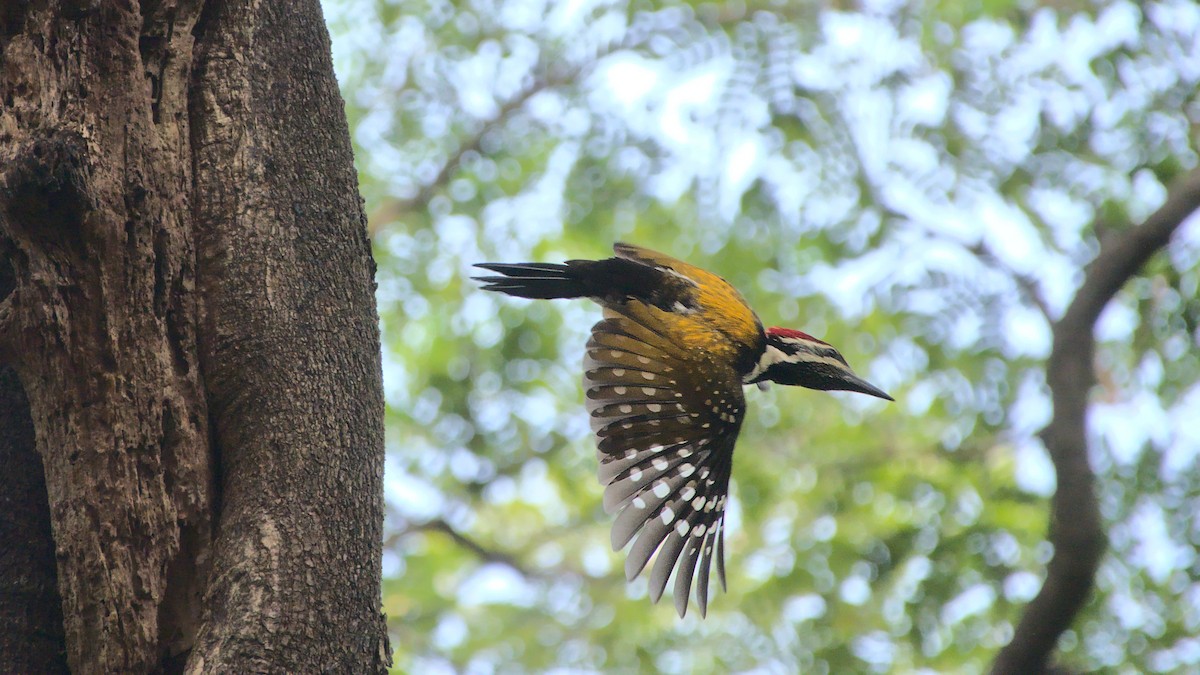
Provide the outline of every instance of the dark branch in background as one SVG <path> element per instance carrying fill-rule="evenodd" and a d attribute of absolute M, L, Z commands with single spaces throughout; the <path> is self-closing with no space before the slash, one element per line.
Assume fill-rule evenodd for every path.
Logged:
<path fill-rule="evenodd" d="M 421 523 L 406 522 L 385 538 L 383 550 L 396 550 L 399 541 L 409 535 L 421 532 L 437 532 L 445 535 L 457 545 L 486 563 L 498 563 L 509 567 L 526 579 L 541 579 L 543 575 L 530 569 L 512 554 L 482 544 L 470 536 L 458 530 L 441 516 Z M 389 516 L 403 522 L 407 520 L 394 510 L 389 510 Z"/>
<path fill-rule="evenodd" d="M 375 234 L 381 224 L 390 222 L 405 213 L 425 209 L 438 190 L 444 187 L 469 151 L 479 152 L 482 141 L 490 133 L 499 129 L 532 98 L 541 92 L 555 90 L 586 78 L 590 71 L 606 57 L 621 50 L 638 48 L 651 40 L 665 37 L 661 25 L 650 29 L 639 27 L 636 22 L 628 28 L 624 38 L 601 45 L 587 59 L 575 64 L 552 63 L 548 66 L 542 65 L 540 74 L 536 75 L 531 82 L 503 104 L 492 118 L 480 123 L 472 134 L 463 140 L 445 159 L 433 180 L 422 186 L 413 198 L 402 200 L 389 200 L 369 215 L 368 224 L 371 234 Z M 714 17 L 715 25 L 727 27 L 737 23 L 743 18 L 740 12 Z"/>
<path fill-rule="evenodd" d="M 374 231 L 378 223 L 386 223 L 403 213 L 426 208 L 436 191 L 445 185 L 454 171 L 458 168 L 464 156 L 470 152 L 478 152 L 483 138 L 489 133 L 501 127 L 511 115 L 520 109 L 536 94 L 562 84 L 556 80 L 538 79 L 502 105 L 495 116 L 480 125 L 473 135 L 466 139 L 447 157 L 438 173 L 432 181 L 422 186 L 413 198 L 406 200 L 396 200 L 385 203 L 369 220 Z"/>
<path fill-rule="evenodd" d="M 405 213 L 425 209 L 438 190 L 444 187 L 465 156 L 471 152 L 479 152 L 483 139 L 490 133 L 499 129 L 532 98 L 542 92 L 554 90 L 580 80 L 605 57 L 617 51 L 635 46 L 634 42 L 627 39 L 611 43 L 600 49 L 584 63 L 566 67 L 550 68 L 550 72 L 537 77 L 529 84 L 503 104 L 492 118 L 481 123 L 474 132 L 447 156 L 434 179 L 421 187 L 415 196 L 406 200 L 393 200 L 386 202 L 369 217 L 369 226 L 373 235 L 380 225 L 391 221 Z"/>
<path fill-rule="evenodd" d="M 1047 322 L 1053 322 L 1054 318 L 1052 311 L 1040 292 L 1036 279 L 1029 275 L 1018 272 L 1007 265 L 997 256 L 993 250 L 981 241 L 967 249 L 979 259 L 982 263 L 1009 275 L 1015 282 L 1018 292 L 1034 305 L 1035 305 Z"/>
<path fill-rule="evenodd" d="M 456 529 L 445 520 L 440 517 L 419 525 L 416 529 L 426 531 L 432 531 L 444 533 L 448 536 L 458 545 L 472 553 L 485 562 L 498 563 L 508 566 L 527 578 L 537 576 L 528 570 L 511 554 L 485 547 L 470 537 Z"/>
<path fill-rule="evenodd" d="M 1093 486 L 1094 475 L 1089 465 L 1085 423 L 1088 394 L 1093 382 L 1094 327 L 1099 315 L 1120 288 L 1159 250 L 1166 246 L 1173 233 L 1200 205 L 1200 168 L 1172 183 L 1165 203 L 1141 225 L 1114 234 L 1101 243 L 1101 251 L 1087 268 L 1083 282 L 1062 318 L 1053 324 L 1053 346 L 1046 371 L 1053 404 L 1053 418 L 1040 435 L 1055 466 L 1058 487 L 1053 498 L 1048 538 L 1055 548 L 1042 589 L 1028 605 L 1010 643 L 1000 651 L 992 668 L 993 675 L 1042 673 L 1061 634 L 1066 631 L 1089 596 L 1106 543 Z"/>
<path fill-rule="evenodd" d="M 1046 321 L 1052 323 L 1054 319 L 1053 313 L 1038 287 L 1037 280 L 1033 276 L 1019 272 L 1008 265 L 996 254 L 994 250 L 982 241 L 963 247 L 983 264 L 1006 275 L 1014 281 L 1018 293 L 1038 309 Z M 922 230 L 926 236 L 932 240 L 940 240 L 945 238 L 899 211 L 883 205 L 879 212 L 883 219 L 904 223 Z M 875 184 L 864 177 L 863 181 L 870 190 L 869 203 L 886 205 L 886 197 Z M 867 161 L 860 153 L 858 160 L 859 166 L 864 166 Z M 841 122 L 848 127 L 852 125 L 852 121 L 845 119 Z"/>

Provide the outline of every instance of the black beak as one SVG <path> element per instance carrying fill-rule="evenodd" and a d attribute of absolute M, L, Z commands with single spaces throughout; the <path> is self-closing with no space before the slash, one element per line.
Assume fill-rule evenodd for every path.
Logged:
<path fill-rule="evenodd" d="M 839 386 L 838 389 L 861 393 L 876 397 L 890 401 L 896 400 L 879 388 L 871 384 L 865 380 L 855 375 L 845 375 L 843 386 Z"/>

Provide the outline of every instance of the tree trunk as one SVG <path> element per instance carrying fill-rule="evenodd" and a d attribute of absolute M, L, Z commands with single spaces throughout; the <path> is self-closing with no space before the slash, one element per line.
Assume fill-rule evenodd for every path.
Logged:
<path fill-rule="evenodd" d="M 7 404 L 0 418 L 0 502 L 22 505 L 0 523 L 20 533 L 24 557 L 0 552 L 0 572 L 19 571 L 23 592 L 0 595 L 0 622 L 16 615 L 54 647 L 0 638 L 0 671 L 36 663 L 80 673 L 143 672 L 384 671 L 388 657 L 379 593 L 382 516 L 382 393 L 370 255 L 342 105 L 332 71 L 328 40 L 317 3 L 101 2 L 5 3 L 0 14 L 0 360 L 18 376 L 0 377 L 0 402 Z M 61 616 L 46 604 L 60 594 Z M 37 454 L 28 451 L 31 428 Z"/>
<path fill-rule="evenodd" d="M 1053 347 L 1048 361 L 1046 378 L 1053 401 L 1053 417 L 1040 434 L 1056 469 L 1057 488 L 1052 500 L 1048 539 L 1054 548 L 1041 589 L 1027 606 L 1009 644 L 1001 649 L 992 666 L 991 675 L 1015 675 L 1070 672 L 1050 664 L 1058 640 L 1074 621 L 1090 596 L 1107 542 L 1093 485 L 1094 477 L 1089 461 L 1086 422 L 1089 392 L 1095 380 L 1094 369 L 1095 326 L 1104 309 L 1122 287 L 1160 250 L 1167 246 L 1172 236 L 1200 207 L 1200 169 L 1195 169 L 1171 182 L 1166 202 L 1141 224 L 1130 225 L 1102 242 L 1098 256 L 1088 264 L 1082 283 L 1063 316 L 1052 323 Z"/>

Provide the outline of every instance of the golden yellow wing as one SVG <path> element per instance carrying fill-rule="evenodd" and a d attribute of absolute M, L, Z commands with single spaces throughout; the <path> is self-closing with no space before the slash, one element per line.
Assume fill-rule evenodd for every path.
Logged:
<path fill-rule="evenodd" d="M 738 291 L 722 278 L 712 273 L 662 253 L 630 244 L 616 243 L 613 248 L 617 256 L 665 270 L 693 283 L 696 287 L 696 299 L 699 309 L 693 313 L 685 312 L 665 319 L 675 324 L 671 334 L 686 340 L 694 334 L 699 339 L 705 327 L 711 327 L 733 342 L 739 350 L 747 349 L 751 352 L 758 353 L 762 350 L 763 330 L 761 322 Z M 711 346 L 704 344 L 696 344 L 697 348 Z"/>

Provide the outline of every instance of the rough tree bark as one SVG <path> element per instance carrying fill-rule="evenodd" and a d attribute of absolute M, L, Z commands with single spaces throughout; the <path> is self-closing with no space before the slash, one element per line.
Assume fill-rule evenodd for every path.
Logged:
<path fill-rule="evenodd" d="M 0 445 L 0 535 L 11 533 L 22 546 L 0 547 L 1 620 L 37 640 L 0 637 L 0 672 L 148 672 L 382 672 L 389 657 L 379 594 L 382 521 L 382 393 L 370 254 L 346 125 L 318 3 L 99 0 L 4 3 L 0 10 L 0 367 Z"/>
<path fill-rule="evenodd" d="M 14 370 L 0 365 L 0 597 L 10 600 L 0 600 L 0 672 L 27 673 L 65 673 L 61 603 L 57 590 L 54 551 L 44 477 L 36 451 L 28 402 Z"/>
<path fill-rule="evenodd" d="M 1200 168 L 1176 180 L 1170 187 L 1166 202 L 1148 219 L 1103 241 L 1098 255 L 1088 266 L 1082 283 L 1064 315 L 1054 323 L 1052 351 L 1047 366 L 1047 383 L 1052 395 L 1053 417 L 1040 434 L 1056 470 L 1057 488 L 1052 501 L 1048 540 L 1055 546 L 1042 588 L 1027 607 L 1010 643 L 1001 650 L 992 667 L 993 675 L 1025 675 L 1046 672 L 1057 640 L 1069 628 L 1092 591 L 1096 572 L 1107 543 L 1093 486 L 1094 476 L 1089 463 L 1086 429 L 1087 398 L 1094 381 L 1094 327 L 1102 311 L 1119 290 L 1156 252 L 1165 247 L 1178 227 L 1200 207 Z"/>

